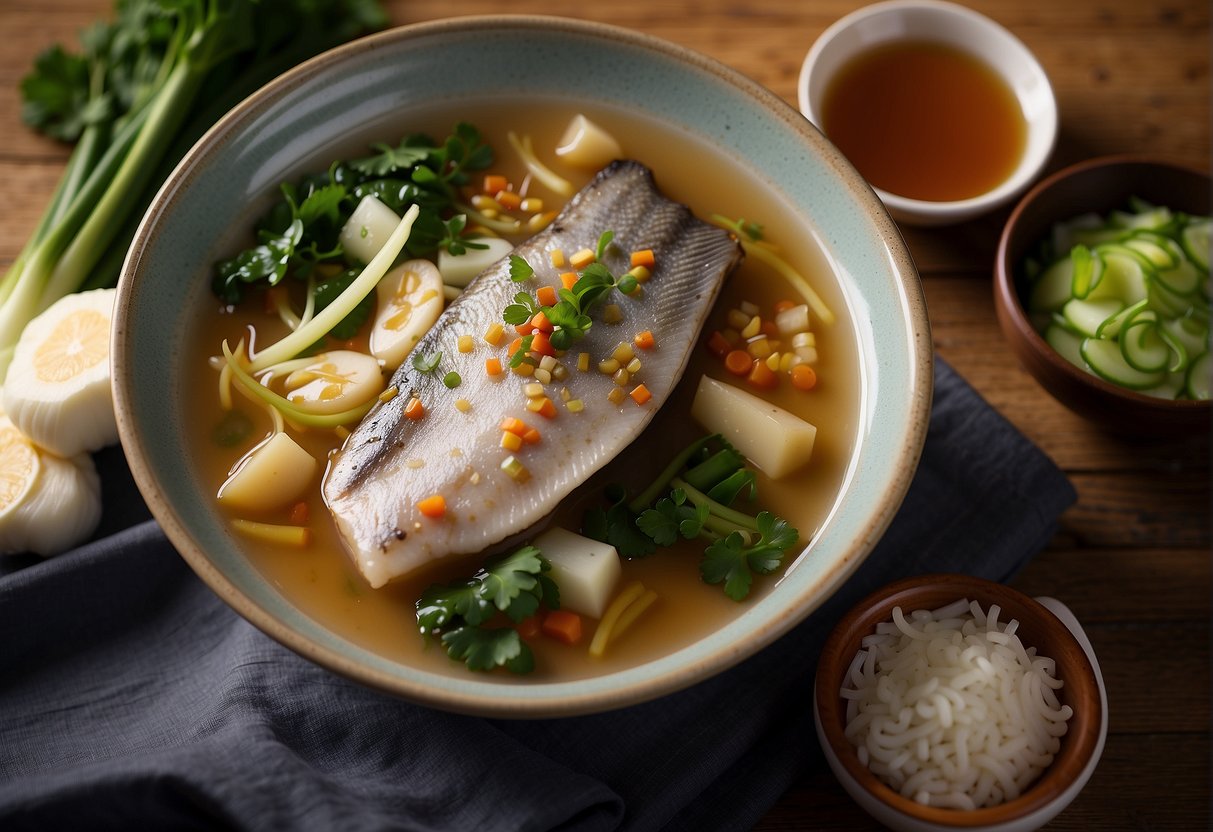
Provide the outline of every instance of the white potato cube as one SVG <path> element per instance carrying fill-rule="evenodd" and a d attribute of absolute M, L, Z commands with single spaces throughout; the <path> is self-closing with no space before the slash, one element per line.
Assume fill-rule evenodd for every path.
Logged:
<path fill-rule="evenodd" d="M 465 253 L 460 255 L 452 255 L 444 248 L 439 251 L 437 267 L 445 284 L 462 288 L 467 286 L 473 279 L 490 266 L 509 254 L 513 249 L 513 244 L 501 238 L 486 237 L 474 239 L 475 243 L 487 245 L 486 249 L 467 249 Z"/>
<path fill-rule="evenodd" d="M 774 480 L 795 472 L 810 461 L 816 436 L 816 427 L 795 415 L 749 392 L 704 376 L 700 380 L 692 407 L 692 417 L 709 431 L 720 434 L 759 469 Z"/>
<path fill-rule="evenodd" d="M 552 565 L 551 576 L 559 588 L 561 608 L 580 613 L 592 618 L 601 618 L 611 598 L 621 573 L 620 560 L 615 547 L 554 526 L 534 540 L 534 544 Z"/>
<path fill-rule="evenodd" d="M 581 114 L 577 114 L 569 123 L 555 150 L 556 155 L 566 162 L 588 170 L 598 170 L 612 161 L 623 157 L 623 152 L 618 141 L 602 127 Z"/>
<path fill-rule="evenodd" d="M 285 433 L 278 432 L 265 442 L 257 446 L 239 462 L 218 493 L 220 503 L 239 510 L 262 511 L 285 507 L 302 495 L 314 478 L 317 468 L 317 461 Z"/>
<path fill-rule="evenodd" d="M 368 264 L 383 246 L 401 221 L 400 217 L 375 196 L 367 194 L 359 203 L 343 227 L 339 235 L 339 241 L 349 256 Z"/>

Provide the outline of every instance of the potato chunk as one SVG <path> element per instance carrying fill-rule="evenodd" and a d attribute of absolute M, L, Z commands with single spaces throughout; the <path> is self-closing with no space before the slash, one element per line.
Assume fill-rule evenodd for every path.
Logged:
<path fill-rule="evenodd" d="M 592 618 L 600 618 L 608 605 L 621 571 L 619 556 L 613 546 L 580 535 L 555 526 L 535 539 L 534 544 L 552 565 L 551 576 L 559 588 L 561 608 L 580 613 Z"/>
<path fill-rule="evenodd" d="M 344 225 L 339 235 L 339 240 L 346 252 L 352 257 L 365 263 L 369 263 L 384 245 L 401 220 L 399 216 L 376 197 L 371 195 L 363 197 Z"/>
<path fill-rule="evenodd" d="M 241 510 L 266 511 L 287 506 L 302 495 L 313 479 L 317 469 L 317 461 L 285 433 L 279 432 L 255 448 L 239 462 L 218 493 L 219 503 Z"/>
<path fill-rule="evenodd" d="M 815 441 L 816 427 L 791 413 L 751 393 L 704 376 L 700 380 L 692 407 L 692 417 L 709 431 L 720 434 L 758 468 L 774 480 L 792 473 L 810 461 Z"/>

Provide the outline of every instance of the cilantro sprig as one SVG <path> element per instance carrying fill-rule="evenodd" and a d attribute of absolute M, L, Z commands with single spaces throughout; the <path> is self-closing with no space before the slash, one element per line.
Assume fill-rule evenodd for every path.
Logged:
<path fill-rule="evenodd" d="M 726 596 L 741 602 L 751 591 L 754 574 L 770 574 L 781 566 L 786 552 L 797 544 L 800 533 L 786 521 L 765 510 L 755 516 L 733 506 L 737 499 L 756 500 L 755 478 L 744 457 L 717 434 L 700 438 L 680 452 L 651 484 L 629 501 L 622 486 L 609 486 L 606 496 L 609 506 L 589 509 L 582 526 L 586 535 L 612 544 L 624 558 L 647 558 L 661 547 L 673 546 L 679 539 L 702 539 L 708 541 L 700 563 L 701 578 L 708 584 L 722 584 Z"/>
<path fill-rule="evenodd" d="M 501 666 L 515 673 L 529 673 L 534 667 L 533 653 L 512 625 L 492 623 L 501 615 L 515 624 L 536 613 L 541 604 L 551 609 L 559 609 L 559 593 L 555 582 L 546 574 L 551 567 L 538 548 L 527 545 L 510 554 L 493 559 L 469 579 L 448 584 L 435 584 L 426 589 L 416 603 L 416 619 L 422 635 L 438 637 L 451 658 L 462 661 L 472 670 L 487 671 Z"/>

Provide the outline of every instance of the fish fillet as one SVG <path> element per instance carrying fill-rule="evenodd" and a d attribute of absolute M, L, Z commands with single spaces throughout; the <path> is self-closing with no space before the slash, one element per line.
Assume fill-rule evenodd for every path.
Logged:
<path fill-rule="evenodd" d="M 621 160 L 609 166 L 571 200 L 549 228 L 514 249 L 535 269 L 535 276 L 522 284 L 510 281 L 508 257 L 487 269 L 450 305 L 414 350 L 422 355 L 442 354 L 438 370 L 423 374 L 407 359 L 390 380 L 400 394 L 372 409 L 331 460 L 323 493 L 344 543 L 371 587 L 378 587 L 436 559 L 485 551 L 543 519 L 575 488 L 629 445 L 642 431 L 677 384 L 725 277 L 741 261 L 741 249 L 727 232 L 696 219 L 686 207 L 668 200 L 656 189 L 650 171 L 639 163 Z M 508 371 L 494 378 L 485 372 L 485 359 L 497 356 L 508 369 L 508 341 L 494 348 L 480 338 L 520 290 L 533 295 L 541 285 L 559 286 L 559 271 L 551 265 L 550 253 L 558 248 L 568 255 L 594 245 L 605 230 L 614 231 L 614 242 L 602 260 L 617 276 L 627 270 L 630 251 L 652 249 L 657 262 L 641 293 L 626 297 L 614 291 L 606 302 L 618 305 L 623 319 L 611 325 L 600 320 L 601 305 L 589 332 L 562 359 L 569 376 L 545 386 L 558 414 L 550 419 L 528 411 L 523 386 L 533 381 Z M 617 346 L 645 329 L 655 334 L 656 347 L 636 352 L 643 366 L 627 389 L 643 381 L 653 398 L 639 407 L 630 397 L 615 405 L 607 397 L 615 382 L 596 368 Z M 530 474 L 523 482 L 501 469 L 511 452 L 501 447 L 501 420 L 512 415 L 541 431 L 541 441 L 512 453 Z M 445 517 L 423 517 L 416 504 L 431 495 L 441 495 L 446 503 Z M 427 415 L 415 421 L 403 415 L 408 401 L 415 397 L 423 403 Z M 560 397 L 562 387 L 585 404 L 581 413 L 570 412 Z M 471 353 L 460 353 L 456 344 L 460 335 L 473 335 L 476 346 Z M 448 390 L 442 379 L 452 369 L 463 378 L 460 387 Z M 592 356 L 588 373 L 575 369 L 579 352 Z M 465 413 L 456 408 L 458 398 L 471 404 Z"/>

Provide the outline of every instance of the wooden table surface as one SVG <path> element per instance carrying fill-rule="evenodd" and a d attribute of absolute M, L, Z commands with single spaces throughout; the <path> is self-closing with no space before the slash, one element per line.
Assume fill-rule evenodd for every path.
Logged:
<path fill-rule="evenodd" d="M 1110 703 L 1110 732 L 1102 762 L 1082 795 L 1048 828 L 1059 830 L 1185 830 L 1210 828 L 1210 519 L 1209 436 L 1133 442 L 1107 435 L 1057 405 L 1015 362 L 997 328 L 992 304 L 991 269 L 997 237 L 1007 211 L 966 224 L 932 231 L 902 229 L 925 283 L 935 347 L 980 393 L 1066 471 L 1080 495 L 1048 546 L 1014 582 L 1021 590 L 1063 599 L 1085 625 L 1103 667 Z M 1105 154 L 1136 151 L 1207 168 L 1210 154 L 1210 8 L 1207 0 L 967 0 L 969 5 L 1007 26 L 1033 50 L 1054 83 L 1061 114 L 1061 139 L 1051 167 Z M 583 0 L 575 5 L 551 0 L 463 0 L 388 0 L 391 21 L 402 24 L 458 13 L 545 13 L 587 18 L 642 30 L 703 52 L 761 82 L 793 105 L 800 62 L 812 42 L 832 21 L 862 4 L 853 0 L 665 0 Z M 0 267 L 10 263 L 50 195 L 66 155 L 65 149 L 30 132 L 20 123 L 17 85 L 37 52 L 54 42 L 74 43 L 76 31 L 108 11 L 110 0 L 0 0 L 0 206 Z M 845 797 L 828 772 L 805 772 L 758 826 L 762 830 L 879 828 Z"/>

